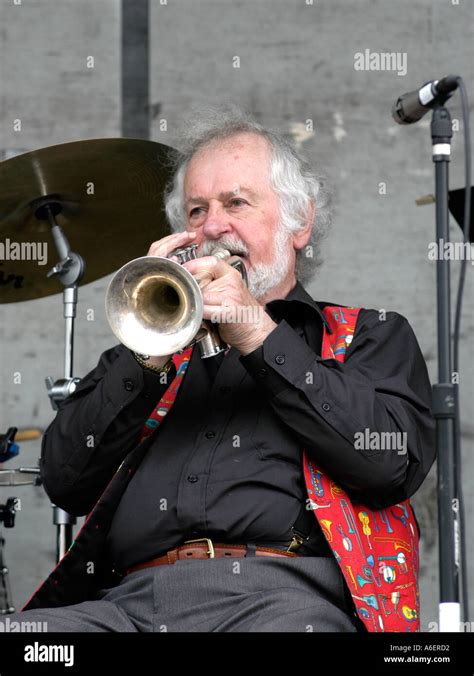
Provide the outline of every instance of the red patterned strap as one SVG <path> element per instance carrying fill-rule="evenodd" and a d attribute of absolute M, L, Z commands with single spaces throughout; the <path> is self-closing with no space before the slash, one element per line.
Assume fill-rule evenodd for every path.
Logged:
<path fill-rule="evenodd" d="M 176 374 L 172 382 L 154 408 L 143 427 L 141 436 L 140 443 L 151 434 L 160 425 L 172 406 L 175 400 L 185 374 L 189 365 L 193 349 L 193 346 L 186 349 L 176 352 L 172 357 L 176 370 Z"/>
<path fill-rule="evenodd" d="M 382 510 L 372 510 L 363 504 L 353 503 L 343 489 L 330 479 L 304 451 L 303 456 L 304 475 L 310 504 L 345 578 L 359 616 L 369 632 L 419 632 L 418 547 L 418 532 L 412 509 L 408 500 Z M 332 332 L 324 331 L 321 355 L 323 359 L 334 359 L 344 361 L 347 348 L 351 344 L 359 312 L 358 308 L 325 307 L 324 313 Z M 317 455 L 317 450 L 312 450 L 311 456 Z"/>

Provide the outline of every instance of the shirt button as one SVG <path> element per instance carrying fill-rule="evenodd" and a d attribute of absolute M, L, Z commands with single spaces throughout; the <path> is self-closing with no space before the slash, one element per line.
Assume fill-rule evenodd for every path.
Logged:
<path fill-rule="evenodd" d="M 264 368 L 263 368 L 258 371 L 258 375 L 261 379 L 262 378 L 266 377 L 267 373 L 267 370 Z"/>
<path fill-rule="evenodd" d="M 123 381 L 124 387 L 126 391 L 132 391 L 134 388 L 134 384 L 133 380 L 129 379 L 124 379 Z"/>
<path fill-rule="evenodd" d="M 322 404 L 322 407 L 323 411 L 327 412 L 331 410 L 331 405 L 328 403 L 326 402 Z"/>
<path fill-rule="evenodd" d="M 276 363 L 280 365 L 284 364 L 285 362 L 285 355 L 277 355 L 275 358 Z"/>
<path fill-rule="evenodd" d="M 230 393 L 231 389 L 231 387 L 229 386 L 223 386 L 219 388 L 221 389 L 220 390 L 221 394 L 225 395 Z"/>
<path fill-rule="evenodd" d="M 198 481 L 198 476 L 191 474 L 192 475 L 188 475 L 187 479 L 190 483 L 194 483 Z"/>
<path fill-rule="evenodd" d="M 205 433 L 206 438 L 211 439 L 215 437 L 216 435 L 214 431 L 209 431 Z"/>

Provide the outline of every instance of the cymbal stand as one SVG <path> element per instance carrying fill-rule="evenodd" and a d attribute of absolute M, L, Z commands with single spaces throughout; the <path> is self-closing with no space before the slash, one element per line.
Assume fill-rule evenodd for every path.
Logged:
<path fill-rule="evenodd" d="M 53 239 L 60 259 L 47 274 L 48 277 L 56 276 L 63 285 L 63 302 L 65 325 L 64 378 L 54 381 L 49 375 L 46 379 L 47 392 L 54 410 L 58 410 L 59 404 L 75 391 L 80 379 L 73 376 L 74 321 L 76 316 L 76 310 L 78 294 L 78 283 L 83 276 L 85 269 L 85 262 L 79 254 L 72 252 L 69 243 L 63 230 L 57 223 L 55 217 L 62 210 L 61 203 L 51 198 L 46 197 L 37 202 L 35 214 L 39 220 L 47 220 L 51 226 Z M 59 562 L 73 542 L 73 526 L 76 522 L 76 518 L 60 508 L 53 504 L 53 522 L 57 527 L 56 556 Z"/>

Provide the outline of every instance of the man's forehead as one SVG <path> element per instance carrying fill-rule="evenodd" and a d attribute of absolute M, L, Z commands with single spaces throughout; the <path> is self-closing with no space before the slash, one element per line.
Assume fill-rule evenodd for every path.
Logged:
<path fill-rule="evenodd" d="M 225 201 L 229 199 L 238 195 L 248 195 L 252 199 L 258 200 L 258 193 L 253 190 L 249 187 L 243 186 L 235 182 L 231 190 L 221 191 L 216 197 L 221 201 Z M 195 195 L 193 194 L 186 198 L 186 204 L 189 204 L 206 201 L 209 198 L 204 195 Z"/>
<path fill-rule="evenodd" d="M 226 200 L 237 195 L 247 196 L 254 200 L 259 200 L 259 194 L 266 191 L 265 177 L 268 173 L 269 153 L 268 143 L 260 136 L 253 133 L 245 133 L 224 139 L 216 139 L 198 151 L 190 161 L 185 174 L 184 189 L 186 204 L 201 202 L 216 196 L 220 200 Z M 200 164 L 200 160 L 204 160 L 204 164 Z M 270 184 L 270 176 L 267 183 Z M 218 195 L 213 194 L 218 191 Z"/>
<path fill-rule="evenodd" d="M 266 140 L 254 134 L 245 134 L 242 142 L 238 144 L 239 136 L 226 139 L 215 139 L 202 148 L 198 149 L 189 161 L 185 173 L 185 183 L 194 182 L 205 170 L 217 172 L 221 175 L 228 177 L 230 173 L 243 173 L 248 176 L 247 181 L 251 183 L 254 175 L 259 176 L 268 168 L 271 155 Z M 245 179 L 240 176 L 235 176 L 235 182 L 245 183 Z"/>

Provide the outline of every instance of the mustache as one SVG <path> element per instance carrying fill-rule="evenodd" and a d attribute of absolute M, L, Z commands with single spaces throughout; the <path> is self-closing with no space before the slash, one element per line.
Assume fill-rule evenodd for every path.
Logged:
<path fill-rule="evenodd" d="M 199 256 L 212 255 L 217 249 L 224 248 L 228 250 L 233 255 L 248 255 L 248 249 L 244 243 L 240 239 L 233 237 L 223 237 L 218 240 L 208 240 L 202 243 L 199 249 Z"/>

